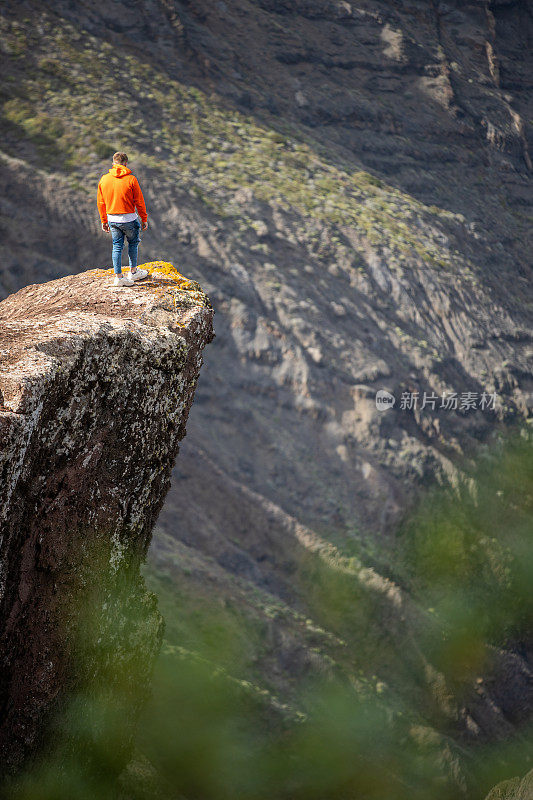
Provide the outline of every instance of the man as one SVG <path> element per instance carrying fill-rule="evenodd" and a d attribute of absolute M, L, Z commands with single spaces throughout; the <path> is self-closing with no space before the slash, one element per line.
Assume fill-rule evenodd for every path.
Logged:
<path fill-rule="evenodd" d="M 142 225 L 143 232 L 148 227 L 147 214 L 144 199 L 138 180 L 127 166 L 128 158 L 125 153 L 118 152 L 113 155 L 113 166 L 100 180 L 98 187 L 97 202 L 102 224 L 102 231 L 112 233 L 112 259 L 115 275 L 114 286 L 133 286 L 134 282 L 147 276 L 149 271 L 137 269 L 139 234 Z M 122 254 L 125 236 L 128 241 L 128 251 L 130 275 L 122 275 Z M 141 218 L 140 224 L 135 212 L 136 208 Z"/>

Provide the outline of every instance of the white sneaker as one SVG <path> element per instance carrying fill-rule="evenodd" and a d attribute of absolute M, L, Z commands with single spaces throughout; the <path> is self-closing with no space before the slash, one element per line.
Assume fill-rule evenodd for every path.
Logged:
<path fill-rule="evenodd" d="M 129 276 L 131 281 L 137 281 L 147 277 L 149 273 L 148 274 L 148 270 L 137 269 L 134 273 L 130 271 Z"/>
<path fill-rule="evenodd" d="M 126 287 L 130 287 L 134 285 L 134 281 L 129 278 L 129 276 L 123 275 L 119 276 L 115 276 L 114 282 L 114 286 Z"/>

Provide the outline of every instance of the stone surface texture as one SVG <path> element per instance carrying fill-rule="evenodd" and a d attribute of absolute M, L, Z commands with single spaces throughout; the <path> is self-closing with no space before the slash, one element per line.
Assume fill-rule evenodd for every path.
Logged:
<path fill-rule="evenodd" d="M 485 800 L 529 800 L 533 795 L 533 771 L 531 771 L 523 778 L 513 778 L 503 782 L 494 787 Z"/>
<path fill-rule="evenodd" d="M 112 274 L 95 270 L 24 289 L 0 303 L 0 756 L 4 768 L 16 766 L 36 747 L 51 712 L 57 710 L 68 689 L 76 691 L 91 672 L 96 686 L 104 663 L 89 653 L 79 667 L 74 653 L 89 611 L 107 640 L 107 661 L 119 681 L 135 662 L 136 680 L 147 684 L 161 635 L 161 620 L 153 597 L 146 592 L 138 571 L 150 542 L 152 529 L 169 486 L 170 475 L 187 420 L 201 366 L 203 348 L 212 338 L 212 308 L 198 285 L 181 277 L 152 276 L 130 288 L 112 289 Z M 131 731 L 124 730 L 125 758 Z M 138 709 L 128 711 L 133 720 Z"/>

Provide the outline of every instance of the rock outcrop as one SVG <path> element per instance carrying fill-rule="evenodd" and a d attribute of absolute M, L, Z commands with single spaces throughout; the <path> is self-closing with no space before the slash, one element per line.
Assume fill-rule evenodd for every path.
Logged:
<path fill-rule="evenodd" d="M 498 430 L 533 414 L 533 288 L 531 265 L 531 2 L 400 0 L 318 1 L 250 0 L 157 0 L 129 15 L 123 3 L 26 1 L 7 5 L 0 16 L 2 70 L 5 74 L 0 172 L 5 191 L 0 199 L 0 297 L 31 281 L 67 274 L 73 264 L 108 263 L 109 243 L 100 230 L 94 202 L 97 181 L 114 150 L 126 149 L 145 192 L 152 225 L 142 244 L 150 258 L 172 253 L 217 302 L 217 340 L 207 357 L 186 440 L 152 550 L 152 563 L 171 588 L 179 584 L 192 607 L 206 596 L 242 612 L 243 631 L 252 608 L 261 634 L 251 663 L 260 663 L 264 684 L 290 700 L 289 680 L 298 681 L 318 646 L 311 611 L 292 594 L 295 582 L 286 522 L 288 517 L 349 553 L 362 548 L 372 563 L 390 565 L 397 523 L 425 483 L 454 471 Z M 399 408 L 404 393 L 497 393 L 497 409 Z M 73 241 L 64 208 L 73 207 L 87 220 Z M 285 602 L 313 625 L 282 621 L 277 602 Z M 374 395 L 385 388 L 397 397 L 395 408 L 378 412 Z"/>
<path fill-rule="evenodd" d="M 185 269 L 205 286 L 220 312 L 216 353 L 205 363 L 211 374 L 192 420 L 197 443 L 224 472 L 316 530 L 334 530 L 349 540 L 355 526 L 366 540 L 389 539 L 420 484 L 445 471 L 492 433 L 497 418 L 490 412 L 398 408 L 402 393 L 497 392 L 500 422 L 531 414 L 531 173 L 528 167 L 532 19 L 527 4 L 364 0 L 352 2 L 157 2 L 129 17 L 120 3 L 29 2 L 6 9 L 0 19 L 3 41 L 2 68 L 14 78 L 6 85 L 0 175 L 6 190 L 0 202 L 3 225 L 0 296 L 42 275 L 59 276 L 74 263 L 104 263 L 110 246 L 99 228 L 93 192 L 113 150 L 125 147 L 144 190 L 153 223 L 142 244 L 150 253 L 175 253 Z M 63 212 L 74 205 L 88 220 L 73 243 Z M 395 409 L 377 413 L 373 397 L 382 387 L 397 395 Z M 120 78 L 120 64 L 128 62 L 128 86 Z M 112 109 L 105 98 L 118 97 Z"/>
<path fill-rule="evenodd" d="M 107 687 L 120 686 L 126 718 L 133 723 L 138 709 L 135 704 L 147 684 L 163 630 L 154 598 L 147 593 L 138 571 L 147 551 L 153 526 L 169 486 L 170 475 L 195 391 L 205 344 L 212 340 L 212 308 L 199 286 L 166 266 L 158 274 L 157 264 L 149 278 L 129 289 L 112 289 L 110 275 L 98 269 L 22 290 L 0 303 L 0 755 L 4 771 L 18 767 L 37 747 L 49 720 L 71 692 L 98 692 L 104 675 Z M 125 726 L 122 753 L 126 759 L 133 728 Z"/>
<path fill-rule="evenodd" d="M 517 777 L 503 782 L 494 787 L 485 800 L 529 800 L 533 795 L 533 769 L 522 779 Z"/>

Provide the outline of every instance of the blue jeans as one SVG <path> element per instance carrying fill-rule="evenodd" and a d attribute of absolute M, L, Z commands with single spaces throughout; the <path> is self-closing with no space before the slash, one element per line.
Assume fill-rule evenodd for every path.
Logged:
<path fill-rule="evenodd" d="M 128 241 L 128 253 L 130 270 L 137 268 L 138 254 L 138 247 L 140 240 L 140 232 L 141 226 L 139 220 L 134 220 L 130 222 L 109 222 L 109 226 L 112 237 L 112 261 L 115 274 L 120 274 L 122 270 L 121 264 L 122 260 L 122 254 L 125 236 Z"/>

